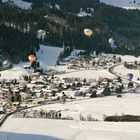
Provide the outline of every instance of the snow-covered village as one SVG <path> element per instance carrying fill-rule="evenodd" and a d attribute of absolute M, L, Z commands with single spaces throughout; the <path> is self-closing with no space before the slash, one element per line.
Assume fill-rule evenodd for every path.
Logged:
<path fill-rule="evenodd" d="M 129 69 L 124 66 L 124 62 L 139 62 L 140 57 L 114 55 L 108 54 L 102 54 L 97 56 L 93 53 L 90 60 L 82 58 L 83 51 L 77 50 L 73 50 L 70 56 L 58 62 L 59 55 L 64 51 L 63 48 L 59 48 L 41 45 L 40 50 L 37 54 L 37 58 L 36 58 L 40 65 L 34 73 L 34 69 L 30 67 L 30 63 L 23 63 L 16 65 L 11 69 L 1 71 L 0 84 L 1 100 L 0 104 L 1 108 L 1 131 L 5 132 L 0 134 L 2 139 L 8 139 L 12 140 L 17 139 L 25 139 L 29 136 L 24 135 L 25 132 L 31 133 L 29 132 L 37 133 L 41 128 L 41 132 L 44 136 L 33 136 L 33 139 L 52 139 L 45 136 L 47 132 L 52 135 L 57 139 L 90 139 L 90 133 L 97 134 L 97 139 L 101 139 L 100 133 L 103 132 L 103 137 L 110 139 L 116 139 L 125 138 L 129 134 L 129 139 L 135 137 L 139 140 L 139 135 L 138 126 L 130 122 L 125 124 L 125 128 L 120 129 L 123 125 L 122 123 L 118 123 L 118 129 L 115 123 L 106 123 L 106 119 L 108 116 L 123 115 L 137 115 L 140 113 L 139 108 L 139 102 L 140 98 L 139 93 L 139 70 L 135 69 Z M 68 129 L 68 132 L 63 133 L 62 128 Z M 51 126 L 52 121 L 55 126 Z M 100 124 L 104 126 L 100 129 Z M 124 131 L 126 132 L 122 135 L 120 134 Z M 132 73 L 134 77 L 130 77 Z M 113 128 L 109 128 L 111 124 Z M 52 58 L 54 56 L 57 58 Z M 123 130 L 127 128 L 128 130 Z M 134 127 L 136 127 L 134 131 Z"/>
<path fill-rule="evenodd" d="M 123 2 L 113 2 L 109 0 L 96 1 L 96 0 L 86 2 L 82 0 L 80 8 L 76 1 L 74 6 L 71 3 L 46 1 L 41 0 L 41 2 L 30 0 L 2 0 L 0 3 L 0 140 L 140 140 L 140 111 L 139 107 L 140 101 L 140 44 L 139 40 L 140 34 L 138 29 L 140 13 L 139 8 L 139 0 L 126 0 Z M 131 18 L 136 22 L 127 22 Z M 94 6 L 88 7 L 93 2 Z M 100 14 L 106 11 L 110 13 Z M 112 10 L 115 16 L 111 16 Z"/>

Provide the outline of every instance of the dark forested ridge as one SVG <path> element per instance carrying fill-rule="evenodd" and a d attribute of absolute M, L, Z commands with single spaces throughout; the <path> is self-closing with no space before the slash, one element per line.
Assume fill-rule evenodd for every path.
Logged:
<path fill-rule="evenodd" d="M 95 7 L 99 6 L 100 3 L 99 0 L 23 0 L 25 1 L 33 3 L 33 7 L 32 5 L 33 8 L 41 7 L 47 5 L 52 5 L 50 6 L 55 7 L 55 5 L 59 5 L 60 9 L 62 9 L 66 11 L 72 12 L 74 13 L 79 12 L 79 9 L 82 8 L 85 10 L 88 8 L 97 8 Z"/>
<path fill-rule="evenodd" d="M 56 0 L 38 0 L 25 0 L 29 2 L 33 2 L 33 8 L 28 10 L 24 10 L 17 7 L 11 6 L 7 4 L 0 3 L 0 27 L 1 37 L 0 41 L 1 49 L 6 52 L 15 60 L 27 60 L 27 55 L 36 48 L 38 47 L 38 42 L 36 38 L 35 38 L 37 31 L 41 29 L 46 31 L 46 36 L 44 42 L 45 43 L 53 45 L 62 46 L 62 44 L 71 46 L 77 48 L 85 49 L 88 51 L 96 50 L 98 52 L 113 52 L 108 41 L 109 37 L 113 37 L 117 43 L 118 48 L 115 53 L 129 54 L 140 55 L 140 10 L 127 10 L 107 5 L 103 3 L 100 4 L 98 0 Z M 82 17 L 78 17 L 75 13 L 79 12 L 81 8 L 85 10 L 91 14 L 91 16 Z M 84 35 L 83 30 L 87 27 L 93 30 L 93 36 L 89 38 Z M 15 54 L 19 54 L 18 59 L 14 58 Z M 60 7 L 60 9 L 55 8 L 57 3 Z M 93 12 L 87 8 L 94 8 Z M 49 7 L 52 6 L 54 5 L 54 7 Z"/>
<path fill-rule="evenodd" d="M 30 53 L 35 54 L 35 51 L 39 49 L 38 42 L 35 37 L 34 37 L 27 33 L 23 33 L 17 30 L 10 27 L 6 27 L 5 25 L 0 25 L 0 49 L 1 53 L 6 55 L 7 56 L 12 60 L 14 61 L 12 62 L 18 62 L 22 60 L 27 62 L 28 56 Z"/>

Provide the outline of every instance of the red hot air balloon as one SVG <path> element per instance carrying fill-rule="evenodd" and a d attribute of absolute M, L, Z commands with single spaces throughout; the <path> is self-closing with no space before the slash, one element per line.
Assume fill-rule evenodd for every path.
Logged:
<path fill-rule="evenodd" d="M 36 59 L 37 58 L 33 55 L 29 55 L 28 58 L 31 63 L 35 61 Z"/>

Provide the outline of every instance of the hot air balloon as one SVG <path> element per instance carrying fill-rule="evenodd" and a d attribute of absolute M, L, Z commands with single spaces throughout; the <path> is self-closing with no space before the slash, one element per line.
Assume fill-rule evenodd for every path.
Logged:
<path fill-rule="evenodd" d="M 28 58 L 31 63 L 35 61 L 36 59 L 37 58 L 33 55 L 29 55 Z"/>
<path fill-rule="evenodd" d="M 133 74 L 132 73 L 128 73 L 127 76 L 127 78 L 130 82 L 133 78 Z"/>
<path fill-rule="evenodd" d="M 103 77 L 99 77 L 101 76 L 97 77 L 96 78 L 96 82 L 102 82 L 103 81 Z"/>
<path fill-rule="evenodd" d="M 9 60 L 4 60 L 3 63 L 3 67 L 10 67 L 11 63 Z"/>
<path fill-rule="evenodd" d="M 46 36 L 46 32 L 43 30 L 38 30 L 37 33 L 37 38 L 40 39 L 44 40 L 45 36 Z"/>
<path fill-rule="evenodd" d="M 111 47 L 113 51 L 117 48 L 117 44 L 115 43 L 114 42 L 111 46 Z"/>
<path fill-rule="evenodd" d="M 89 37 L 92 37 L 90 36 L 94 33 L 93 32 L 91 29 L 87 28 L 85 29 L 84 30 L 84 34 Z"/>
<path fill-rule="evenodd" d="M 115 39 L 111 38 L 110 37 L 109 42 L 111 45 L 114 44 L 114 40 Z"/>

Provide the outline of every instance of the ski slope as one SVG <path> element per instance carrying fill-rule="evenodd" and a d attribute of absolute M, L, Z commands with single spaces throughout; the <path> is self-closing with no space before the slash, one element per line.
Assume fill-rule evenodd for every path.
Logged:
<path fill-rule="evenodd" d="M 55 66 L 56 62 L 58 59 L 58 57 L 60 53 L 63 49 L 64 48 L 61 48 L 49 46 L 40 45 L 40 49 L 38 53 L 37 51 L 37 59 L 40 63 L 40 66 L 45 70 L 46 70 L 51 67 Z"/>
<path fill-rule="evenodd" d="M 7 3 L 15 5 L 20 8 L 23 9 L 31 9 L 32 3 L 27 2 L 20 0 L 2 0 L 3 3 Z"/>

